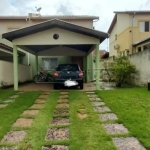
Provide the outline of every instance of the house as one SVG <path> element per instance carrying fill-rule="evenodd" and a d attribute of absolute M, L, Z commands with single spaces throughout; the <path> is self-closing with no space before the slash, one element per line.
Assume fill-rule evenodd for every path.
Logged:
<path fill-rule="evenodd" d="M 32 68 L 32 77 L 37 74 L 38 70 L 38 64 L 48 71 L 52 73 L 57 65 L 63 63 L 75 63 L 79 64 L 83 71 L 85 75 L 86 81 L 90 81 L 93 76 L 93 72 L 88 73 L 88 70 L 93 68 L 92 53 L 93 50 L 96 49 L 96 54 L 100 53 L 99 52 L 99 44 L 108 38 L 108 34 L 97 30 L 93 29 L 93 21 L 98 19 L 100 17 L 94 16 L 43 16 L 31 13 L 27 16 L 1 16 L 0 19 L 1 22 L 0 27 L 0 33 L 1 35 L 0 42 L 12 47 L 13 47 L 13 63 L 14 71 L 13 69 L 14 75 L 14 89 L 18 91 L 18 83 L 19 79 L 18 74 L 19 70 L 18 69 L 18 51 L 22 51 L 26 54 L 20 61 L 22 65 L 25 65 Z M 99 69 L 99 55 L 97 55 L 96 60 L 96 68 Z M 99 86 L 99 72 L 97 72 L 97 90 Z M 28 74 L 28 72 L 25 73 Z"/>
<path fill-rule="evenodd" d="M 138 48 L 137 45 L 144 40 L 150 37 L 150 11 L 114 11 L 115 15 L 111 24 L 108 30 L 109 35 L 110 33 L 109 39 L 109 43 L 110 51 L 109 49 L 110 56 L 126 56 L 131 54 L 136 53 L 145 49 L 144 47 Z"/>
<path fill-rule="evenodd" d="M 99 50 L 100 58 L 103 58 L 104 54 L 105 55 L 109 53 L 105 50 Z M 96 55 L 96 51 L 94 49 L 93 51 L 93 55 L 95 56 Z"/>

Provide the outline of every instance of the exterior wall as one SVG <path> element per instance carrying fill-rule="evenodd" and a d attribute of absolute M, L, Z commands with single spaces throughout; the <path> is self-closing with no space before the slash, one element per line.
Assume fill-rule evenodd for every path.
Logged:
<path fill-rule="evenodd" d="M 126 56 L 127 54 L 127 50 L 129 50 L 129 54 L 131 54 L 135 52 L 134 48 L 132 48 L 132 44 L 136 43 L 150 36 L 150 32 L 140 32 L 139 27 L 139 22 L 142 21 L 150 21 L 150 15 L 136 15 L 136 13 L 133 20 L 133 16 L 134 15 L 124 14 L 117 14 L 117 21 L 110 35 L 110 56 L 120 56 L 120 53 L 124 51 Z M 120 45 L 120 48 L 118 50 L 114 50 L 114 45 L 116 44 Z M 117 33 L 117 40 L 115 40 L 115 36 Z M 133 25 L 133 33 L 132 30 L 132 23 Z M 133 35 L 133 39 L 132 37 Z M 132 22 L 133 21 L 133 24 Z"/>
<path fill-rule="evenodd" d="M 1 69 L 0 74 L 0 88 L 3 85 L 13 85 L 14 76 L 13 73 L 13 63 L 5 61 L 0 61 L 0 71 Z M 31 66 L 23 65 L 19 64 L 18 66 L 19 76 L 19 82 L 23 82 L 32 80 L 32 70 Z"/>
<path fill-rule="evenodd" d="M 135 77 L 134 81 L 136 85 L 143 86 L 147 86 L 147 81 L 150 80 L 150 66 L 149 68 L 150 62 L 150 51 L 148 50 L 144 50 L 146 51 L 139 52 L 135 54 L 129 56 L 129 61 L 130 59 L 131 63 L 135 65 L 138 71 L 138 73 Z"/>
<path fill-rule="evenodd" d="M 52 29 L 46 30 L 42 32 L 40 32 L 26 36 L 13 40 L 13 44 L 18 45 L 57 45 L 80 44 L 99 44 L 99 39 L 92 37 L 77 33 L 62 29 L 58 28 L 54 28 Z M 54 33 L 55 34 L 57 33 L 59 36 L 59 37 L 56 41 L 53 37 Z"/>

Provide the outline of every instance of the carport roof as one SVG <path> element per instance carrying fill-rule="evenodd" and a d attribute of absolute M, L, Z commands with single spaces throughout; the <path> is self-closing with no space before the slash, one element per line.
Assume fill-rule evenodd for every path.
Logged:
<path fill-rule="evenodd" d="M 81 26 L 64 21 L 57 19 L 51 19 L 53 20 L 46 21 L 38 24 L 23 28 L 13 31 L 2 34 L 2 38 L 4 38 L 10 41 L 13 41 L 14 39 L 22 37 L 39 32 L 53 28 L 57 27 L 60 28 L 64 29 L 78 33 L 89 36 L 94 37 L 100 39 L 100 43 L 104 41 L 107 37 L 108 39 L 108 35 L 107 33 L 92 29 Z"/>

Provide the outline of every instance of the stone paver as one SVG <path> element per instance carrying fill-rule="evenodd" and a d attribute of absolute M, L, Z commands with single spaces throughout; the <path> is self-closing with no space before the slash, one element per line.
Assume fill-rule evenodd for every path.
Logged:
<path fill-rule="evenodd" d="M 29 115 L 33 116 L 38 114 L 39 112 L 39 110 L 26 110 L 21 114 L 24 115 L 28 115 L 31 116 Z"/>
<path fill-rule="evenodd" d="M 95 94 L 95 92 L 91 91 L 89 91 L 85 93 L 89 94 Z"/>
<path fill-rule="evenodd" d="M 64 110 L 58 109 L 60 110 L 55 110 L 54 113 L 56 115 L 61 115 L 68 114 L 70 112 L 68 110 Z"/>
<path fill-rule="evenodd" d="M 107 113 L 105 114 L 100 114 L 99 117 L 100 115 L 100 120 L 105 121 L 113 120 L 117 120 L 118 119 L 116 115 L 113 113 Z"/>
<path fill-rule="evenodd" d="M 17 150 L 17 147 L 3 147 L 1 148 L 0 149 L 1 150 Z"/>
<path fill-rule="evenodd" d="M 47 147 L 48 146 L 42 147 L 42 150 L 69 150 L 69 147 L 68 146 L 60 145 L 54 145 Z"/>
<path fill-rule="evenodd" d="M 67 128 L 50 128 L 47 133 L 46 138 L 48 140 L 65 140 L 69 139 L 69 129 Z"/>
<path fill-rule="evenodd" d="M 46 101 L 43 99 L 37 99 L 35 102 L 35 103 L 44 104 Z"/>
<path fill-rule="evenodd" d="M 9 132 L 5 135 L 1 141 L 3 143 L 17 143 L 21 142 L 24 138 L 27 132 L 25 131 L 11 131 Z"/>
<path fill-rule="evenodd" d="M 140 143 L 137 139 L 133 137 L 129 137 L 125 138 L 124 137 L 120 137 L 118 138 L 113 138 L 113 141 L 116 146 L 118 149 L 119 150 L 146 150 Z"/>
<path fill-rule="evenodd" d="M 69 108 L 69 104 L 65 103 L 59 103 L 61 104 L 57 104 L 56 108 L 58 109 L 65 108 Z"/>
<path fill-rule="evenodd" d="M 104 107 L 94 107 L 94 111 L 99 112 L 107 112 L 112 111 L 106 106 L 102 106 Z"/>
<path fill-rule="evenodd" d="M 41 95 L 37 98 L 40 99 L 47 99 L 48 95 Z"/>
<path fill-rule="evenodd" d="M 69 97 L 68 95 L 60 95 L 59 98 L 61 99 L 65 99 Z"/>
<path fill-rule="evenodd" d="M 22 91 L 15 93 L 19 95 L 25 93 L 23 91 L 21 92 Z"/>
<path fill-rule="evenodd" d="M 106 104 L 103 102 L 92 102 L 92 105 L 95 106 L 102 106 Z"/>
<path fill-rule="evenodd" d="M 128 133 L 128 129 L 123 126 L 123 124 L 119 124 L 115 123 L 117 124 L 103 124 L 104 127 L 107 132 L 107 133 L 112 134 L 123 134 Z"/>
<path fill-rule="evenodd" d="M 10 97 L 10 98 L 14 99 L 19 97 L 19 95 L 14 95 Z"/>
<path fill-rule="evenodd" d="M 50 124 L 53 125 L 69 125 L 69 118 L 53 118 Z"/>
<path fill-rule="evenodd" d="M 68 92 L 60 92 L 61 95 L 68 95 L 70 93 Z"/>
<path fill-rule="evenodd" d="M 59 98 L 58 103 L 68 103 L 70 101 L 67 99 L 60 99 Z"/>
<path fill-rule="evenodd" d="M 0 104 L 0 108 L 4 108 L 9 104 Z"/>
<path fill-rule="evenodd" d="M 30 127 L 33 121 L 33 119 L 20 118 L 18 119 L 17 120 L 13 125 L 13 127 Z"/>
<path fill-rule="evenodd" d="M 46 93 L 46 91 L 41 94 L 43 95 L 49 95 L 51 93 L 47 91 Z"/>
<path fill-rule="evenodd" d="M 92 101 L 103 101 L 99 98 L 88 98 Z"/>
<path fill-rule="evenodd" d="M 10 99 L 3 101 L 3 103 L 11 103 L 15 102 L 15 99 Z"/>
<path fill-rule="evenodd" d="M 87 96 L 91 98 L 94 98 L 92 97 L 97 98 L 98 98 L 98 95 L 94 94 L 88 94 Z"/>
<path fill-rule="evenodd" d="M 40 109 L 45 105 L 41 104 L 34 104 L 29 108 L 34 109 Z"/>

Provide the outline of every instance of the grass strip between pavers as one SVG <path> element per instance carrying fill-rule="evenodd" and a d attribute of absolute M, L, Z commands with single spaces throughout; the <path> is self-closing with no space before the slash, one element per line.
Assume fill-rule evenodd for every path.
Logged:
<path fill-rule="evenodd" d="M 26 92 L 22 94 L 17 98 L 16 98 L 15 102 L 10 104 L 4 109 L 0 109 L 0 141 L 7 132 L 11 131 L 12 127 L 12 125 L 19 117 L 20 119 L 20 116 L 24 110 L 28 109 L 34 102 L 37 97 L 40 93 L 41 92 Z M 1 143 L 0 145 L 1 147 Z"/>
<path fill-rule="evenodd" d="M 72 90 L 69 94 L 69 101 L 70 109 L 69 107 L 70 113 L 70 144 L 69 150 L 116 150 L 116 148 L 113 143 L 110 137 L 106 132 L 103 127 L 98 115 L 94 110 L 92 105 L 90 101 L 85 92 L 73 91 Z M 80 110 L 78 109 L 82 109 L 83 108 L 85 109 L 88 116 L 86 117 L 88 118 L 82 119 L 78 118 L 77 113 Z"/>
<path fill-rule="evenodd" d="M 57 102 L 59 94 L 59 92 L 51 92 L 46 101 L 43 108 L 40 111 L 36 117 L 31 127 L 28 131 L 28 133 L 25 139 L 19 146 L 19 147 L 21 150 L 25 150 L 29 148 L 31 148 L 33 150 L 41 150 L 42 148 L 42 146 L 48 145 L 52 145 L 50 144 L 54 143 L 50 141 L 46 141 L 45 139 L 47 132 L 50 127 L 50 123 L 53 117 L 53 113 L 55 109 Z M 55 140 L 54 142 L 55 143 Z"/>
<path fill-rule="evenodd" d="M 97 92 L 99 96 L 113 112 L 117 115 L 119 124 L 120 123 L 123 123 L 125 127 L 129 130 L 131 135 L 137 138 L 141 143 L 147 150 L 150 150 L 150 92 L 145 88 L 125 88 L 121 89 L 108 91 L 97 91 L 96 94 Z"/>

